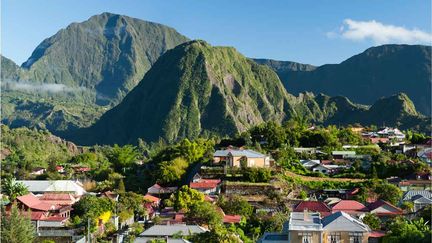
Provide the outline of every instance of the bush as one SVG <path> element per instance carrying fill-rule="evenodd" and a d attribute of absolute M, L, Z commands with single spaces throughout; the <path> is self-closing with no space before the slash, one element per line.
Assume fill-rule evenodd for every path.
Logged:
<path fill-rule="evenodd" d="M 243 171 L 243 176 L 245 181 L 254 182 L 269 182 L 271 178 L 271 170 L 266 168 L 245 168 Z"/>

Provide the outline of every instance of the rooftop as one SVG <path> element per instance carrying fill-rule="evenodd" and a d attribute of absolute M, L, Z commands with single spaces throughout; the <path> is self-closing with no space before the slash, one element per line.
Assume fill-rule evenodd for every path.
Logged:
<path fill-rule="evenodd" d="M 142 233 L 141 232 L 140 236 L 171 236 L 181 231 L 182 235 L 188 235 L 196 233 L 202 233 L 207 231 L 206 229 L 196 225 L 177 224 L 175 225 L 155 225 L 146 230 Z"/>
<path fill-rule="evenodd" d="M 289 230 L 313 231 L 318 231 L 322 229 L 321 219 L 320 218 L 320 214 L 318 213 L 302 212 L 293 212 L 290 214 L 289 225 Z"/>
<path fill-rule="evenodd" d="M 264 158 L 268 156 L 253 150 L 244 149 L 246 150 L 240 149 L 227 149 L 225 150 L 216 150 L 214 154 L 214 157 L 226 157 L 230 154 L 233 155 L 231 156 L 240 157 L 244 156 L 250 158 Z"/>

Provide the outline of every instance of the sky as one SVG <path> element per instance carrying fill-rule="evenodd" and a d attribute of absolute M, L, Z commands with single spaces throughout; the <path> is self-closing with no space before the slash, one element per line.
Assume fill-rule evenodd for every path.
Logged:
<path fill-rule="evenodd" d="M 431 25 L 431 0 L 390 0 L 386 1 L 366 0 L 298 0 L 294 1 L 280 0 L 220 0 L 216 1 L 194 0 L 63 0 L 1 0 L 1 53 L 20 65 L 28 58 L 39 43 L 73 22 L 82 22 L 94 15 L 104 12 L 110 12 L 168 25 L 191 39 L 203 39 L 213 45 L 232 46 L 248 57 L 293 61 L 317 65 L 329 63 L 338 63 L 373 46 L 396 43 L 413 44 L 432 44 Z"/>

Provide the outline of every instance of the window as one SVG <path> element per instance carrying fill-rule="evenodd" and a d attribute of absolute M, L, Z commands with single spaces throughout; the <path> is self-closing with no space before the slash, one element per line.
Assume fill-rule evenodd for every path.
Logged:
<path fill-rule="evenodd" d="M 350 243 L 361 243 L 362 241 L 362 233 L 356 232 L 351 233 L 349 234 L 350 238 Z"/>
<path fill-rule="evenodd" d="M 302 232 L 297 235 L 301 236 L 301 243 L 312 243 L 312 233 L 306 232 Z"/>
<path fill-rule="evenodd" d="M 255 166 L 255 160 L 251 159 L 249 161 L 249 166 L 251 167 Z"/>
<path fill-rule="evenodd" d="M 331 243 L 340 243 L 341 241 L 341 237 L 340 233 L 330 233 L 332 234 L 328 235 L 328 242 Z"/>

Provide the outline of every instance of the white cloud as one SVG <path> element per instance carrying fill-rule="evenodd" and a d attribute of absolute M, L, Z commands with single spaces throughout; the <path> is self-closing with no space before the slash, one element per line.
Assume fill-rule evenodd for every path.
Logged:
<path fill-rule="evenodd" d="M 407 44 L 432 44 L 432 34 L 415 28 L 413 29 L 408 29 L 403 27 L 391 25 L 386 25 L 382 23 L 378 22 L 374 20 L 368 21 L 357 21 L 350 19 L 345 19 L 344 24 L 340 27 L 338 32 L 333 31 L 326 33 L 327 37 L 332 38 L 339 37 L 355 41 L 372 40 L 376 44 L 402 43 Z"/>
<path fill-rule="evenodd" d="M 48 92 L 52 93 L 67 92 L 81 91 L 85 89 L 84 87 L 74 88 L 76 87 L 69 87 L 63 84 L 39 84 L 27 82 L 17 82 L 6 81 L 2 82 L 2 86 L 7 89 L 16 90 L 20 90 L 32 92 Z"/>

